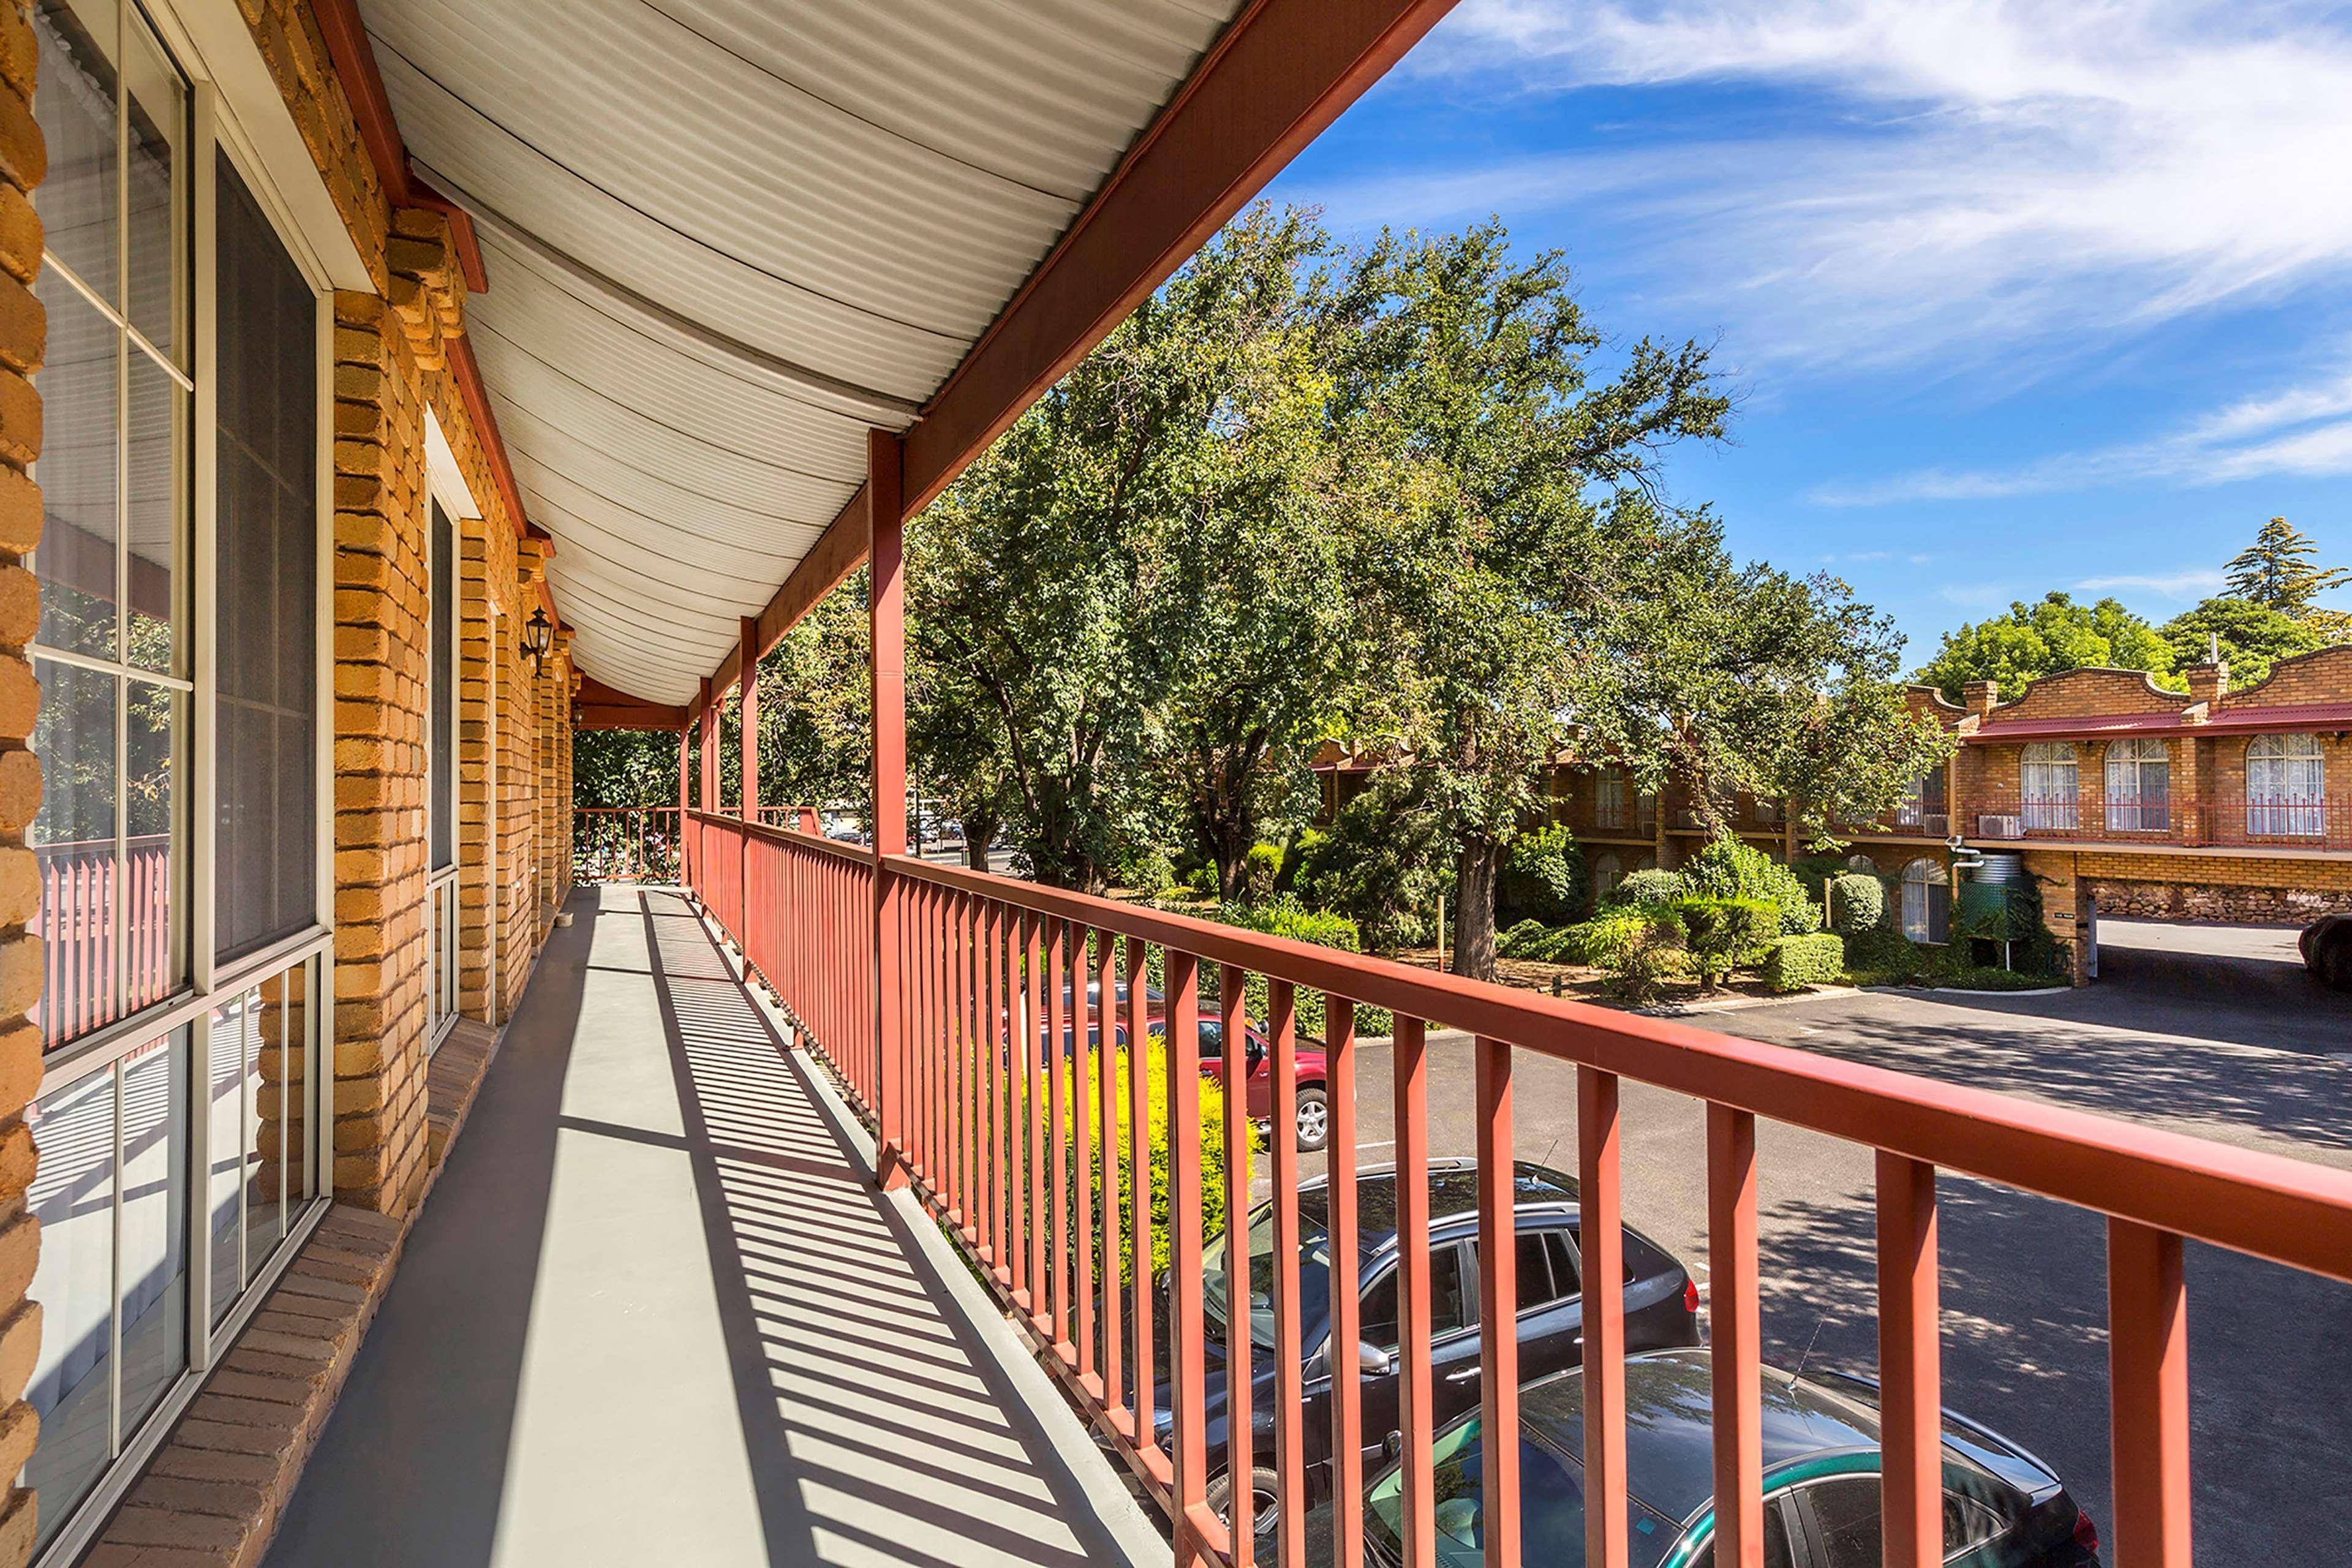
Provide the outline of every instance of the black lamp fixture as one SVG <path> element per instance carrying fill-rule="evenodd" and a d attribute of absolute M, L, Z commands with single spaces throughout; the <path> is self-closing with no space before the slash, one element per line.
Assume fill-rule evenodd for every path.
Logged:
<path fill-rule="evenodd" d="M 535 668 L 541 667 L 552 647 L 553 626 L 542 608 L 534 610 L 522 633 L 522 650 L 530 659 Z"/>

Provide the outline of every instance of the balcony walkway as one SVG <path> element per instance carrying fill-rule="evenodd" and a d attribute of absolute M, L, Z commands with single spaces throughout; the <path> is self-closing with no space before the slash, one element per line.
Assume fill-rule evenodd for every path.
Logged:
<path fill-rule="evenodd" d="M 999 1315 L 908 1200 L 875 1192 L 867 1144 L 808 1060 L 788 1050 L 683 900 L 669 890 L 606 886 L 575 893 L 572 927 L 556 931 L 432 1196 L 267 1560 L 272 1568 L 597 1564 L 908 1564 L 922 1568 L 1122 1563 L 1168 1550 Z"/>

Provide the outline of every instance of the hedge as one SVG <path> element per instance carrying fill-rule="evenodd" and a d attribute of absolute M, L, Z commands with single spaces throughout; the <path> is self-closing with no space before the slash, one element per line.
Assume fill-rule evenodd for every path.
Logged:
<path fill-rule="evenodd" d="M 1849 870 L 1832 879 L 1825 887 L 1836 933 L 1851 937 L 1884 925 L 1886 910 L 1885 885 L 1874 874 Z"/>
<path fill-rule="evenodd" d="M 1287 896 L 1262 905 L 1231 904 L 1161 906 L 1171 912 L 1353 953 L 1362 950 L 1357 923 L 1343 914 L 1308 909 Z M 1312 1038 L 1326 1038 L 1326 997 L 1322 992 L 1298 986 L 1294 993 L 1298 1027 Z M 1387 1009 L 1360 1005 L 1355 1011 L 1359 1035 L 1380 1037 L 1393 1033 L 1393 1015 Z M 1247 978 L 1245 998 L 1250 1016 L 1262 1024 L 1268 1014 L 1269 994 L 1265 975 L 1251 971 Z M 1218 999 L 1219 967 L 1204 963 L 1201 969 L 1201 992 L 1204 1012 Z M 1155 945 L 1148 950 L 1148 977 L 1154 985 L 1164 983 L 1163 954 Z"/>
<path fill-rule="evenodd" d="M 1673 909 L 1682 926 L 1703 989 L 1710 990 L 1734 968 L 1753 960 L 1772 940 L 1780 923 L 1780 907 L 1765 900 L 1739 898 L 1692 898 L 1678 902 Z"/>
<path fill-rule="evenodd" d="M 1825 932 L 1785 935 L 1771 942 L 1762 967 L 1762 977 L 1768 988 L 1775 993 L 1790 993 L 1837 981 L 1844 967 L 1844 942 L 1839 936 Z"/>

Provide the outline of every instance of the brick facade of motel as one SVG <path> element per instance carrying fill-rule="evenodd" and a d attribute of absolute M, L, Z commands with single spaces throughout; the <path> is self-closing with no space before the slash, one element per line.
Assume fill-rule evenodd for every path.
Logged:
<path fill-rule="evenodd" d="M 307 0 L 237 0 L 245 19 L 378 290 L 333 295 L 333 679 L 334 1179 L 338 1202 L 396 1215 L 415 1204 L 425 1180 L 429 852 L 426 818 L 430 575 L 425 409 L 436 415 L 482 516 L 460 520 L 457 737 L 460 1012 L 502 1023 L 520 994 L 570 875 L 570 635 L 537 668 L 520 652 L 520 628 L 538 602 L 548 543 L 522 537 L 446 350 L 463 329 L 464 288 L 448 220 L 437 213 L 391 205 Z M 38 545 L 45 514 L 30 469 L 41 450 L 44 309 L 30 289 L 42 263 L 42 226 L 28 197 L 45 174 L 44 140 L 31 110 L 37 44 L 22 2 L 0 5 L 0 1473 L 12 1482 L 0 1509 L 0 1568 L 25 1563 L 32 1553 L 38 1500 L 15 1482 L 38 1441 L 38 1420 L 25 1398 L 41 1330 L 40 1306 L 28 1299 L 39 1257 L 37 1226 L 26 1205 L 38 1155 L 25 1113 L 42 1079 L 42 1033 L 26 1016 L 40 998 L 39 881 L 26 836 L 41 804 L 40 763 L 28 748 L 40 696 L 26 650 L 39 626 L 39 589 L 24 559 Z M 299 1128 L 264 1127 L 262 1179 L 275 1184 L 280 1150 L 301 1148 Z M 306 1005 L 300 995 L 268 988 L 263 1003 L 276 1015 Z M 289 1097 L 263 1094 L 262 1115 L 276 1119 Z M 279 1083 L 292 1063 L 265 1060 L 265 1076 Z M 228 1484 L 188 1476 L 171 1484 L 195 1489 Z M 220 1464 L 245 1461 L 231 1444 Z"/>

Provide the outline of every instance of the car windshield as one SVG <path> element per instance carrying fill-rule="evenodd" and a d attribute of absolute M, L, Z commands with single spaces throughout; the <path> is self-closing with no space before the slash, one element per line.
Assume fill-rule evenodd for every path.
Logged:
<path fill-rule="evenodd" d="M 1329 1238 L 1318 1215 L 1310 1220 L 1302 1205 L 1298 1270 L 1302 1344 L 1313 1345 L 1328 1318 L 1330 1273 Z M 1250 1334 L 1254 1344 L 1269 1347 L 1275 1343 L 1273 1208 L 1267 1204 L 1253 1213 L 1248 1234 Z M 1227 1237 L 1220 1235 L 1203 1249 L 1202 1305 L 1211 1337 L 1222 1335 L 1228 1323 Z"/>
<path fill-rule="evenodd" d="M 1531 1563 L 1580 1563 L 1584 1560 L 1585 1520 L 1581 1464 L 1544 1438 L 1537 1427 L 1522 1422 L 1519 1441 L 1520 1560 Z M 1486 1559 L 1480 1417 L 1474 1416 L 1439 1436 L 1433 1454 L 1436 1562 L 1447 1568 L 1480 1568 Z M 1370 1488 L 1366 1503 L 1367 1528 L 1374 1543 L 1392 1561 L 1405 1561 L 1402 1541 L 1402 1470 L 1401 1466 Z M 1629 1568 L 1654 1568 L 1680 1535 L 1679 1529 L 1629 1496 Z"/>

